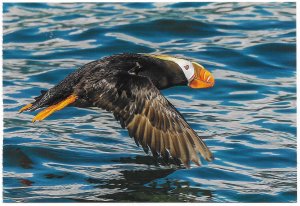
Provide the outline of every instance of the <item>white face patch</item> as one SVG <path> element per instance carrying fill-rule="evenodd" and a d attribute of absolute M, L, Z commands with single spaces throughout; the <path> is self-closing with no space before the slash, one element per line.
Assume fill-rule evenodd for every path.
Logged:
<path fill-rule="evenodd" d="M 177 63 L 180 67 L 182 70 L 188 81 L 189 83 L 190 81 L 194 75 L 195 71 L 194 72 L 194 67 L 191 62 L 183 59 L 180 59 L 174 58 L 173 62 Z"/>
<path fill-rule="evenodd" d="M 182 59 L 173 57 L 166 55 L 152 55 L 155 57 L 160 59 L 167 60 L 171 61 L 177 64 L 182 70 L 185 76 L 189 83 L 191 81 L 195 73 L 194 67 L 192 63 L 192 62 Z"/>

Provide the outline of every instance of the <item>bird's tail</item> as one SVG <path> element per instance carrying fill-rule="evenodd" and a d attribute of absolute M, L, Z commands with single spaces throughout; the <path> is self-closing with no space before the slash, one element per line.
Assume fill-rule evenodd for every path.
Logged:
<path fill-rule="evenodd" d="M 74 92 L 74 87 L 78 84 L 85 72 L 93 67 L 98 64 L 98 61 L 94 61 L 80 68 L 74 72 L 70 74 L 63 80 L 58 84 L 52 88 L 47 91 L 41 91 L 41 95 L 35 98 L 34 97 L 35 101 L 21 108 L 18 112 L 29 111 L 34 111 L 41 108 L 46 107 L 46 109 L 42 110 L 33 120 L 33 122 L 38 120 L 42 120 L 56 111 L 62 109 L 68 105 L 74 103 L 82 103 L 80 104 L 87 103 L 80 100 L 75 101 L 78 97 Z"/>
<path fill-rule="evenodd" d="M 52 114 L 56 111 L 60 110 L 76 101 L 77 97 L 76 95 L 72 94 L 67 95 L 65 92 L 65 94 L 61 94 L 57 92 L 53 91 L 55 89 L 53 87 L 51 90 L 45 91 L 42 90 L 40 96 L 33 98 L 36 100 L 35 101 L 22 107 L 19 111 L 21 113 L 25 111 L 34 111 L 41 108 L 46 107 L 45 109 L 40 112 L 33 118 L 32 122 L 39 121 L 43 120 L 44 119 Z"/>

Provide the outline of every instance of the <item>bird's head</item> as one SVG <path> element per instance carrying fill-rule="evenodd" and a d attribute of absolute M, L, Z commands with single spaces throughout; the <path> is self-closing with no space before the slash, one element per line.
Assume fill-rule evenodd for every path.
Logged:
<path fill-rule="evenodd" d="M 162 60 L 166 62 L 166 64 L 169 64 L 171 68 L 182 76 L 189 87 L 198 89 L 203 88 L 209 88 L 214 86 L 215 81 L 213 75 L 201 65 L 198 63 L 184 59 L 171 56 L 167 55 L 148 55 L 154 58 Z"/>

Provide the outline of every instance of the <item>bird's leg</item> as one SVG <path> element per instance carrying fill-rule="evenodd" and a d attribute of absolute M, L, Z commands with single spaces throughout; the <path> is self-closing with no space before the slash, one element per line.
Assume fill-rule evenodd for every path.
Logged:
<path fill-rule="evenodd" d="M 71 95 L 65 99 L 55 104 L 48 107 L 40 112 L 33 118 L 32 122 L 39 121 L 43 120 L 44 119 L 49 116 L 56 111 L 60 110 L 69 105 L 70 104 L 74 103 L 78 97 L 75 95 L 73 94 Z"/>
<path fill-rule="evenodd" d="M 136 75 L 141 71 L 142 66 L 137 62 L 136 61 L 136 65 L 128 71 L 129 74 Z"/>

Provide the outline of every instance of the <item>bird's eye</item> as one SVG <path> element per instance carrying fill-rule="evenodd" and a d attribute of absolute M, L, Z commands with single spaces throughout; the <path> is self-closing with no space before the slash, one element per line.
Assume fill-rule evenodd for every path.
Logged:
<path fill-rule="evenodd" d="M 185 65 L 184 67 L 187 71 L 189 69 L 189 65 Z"/>

